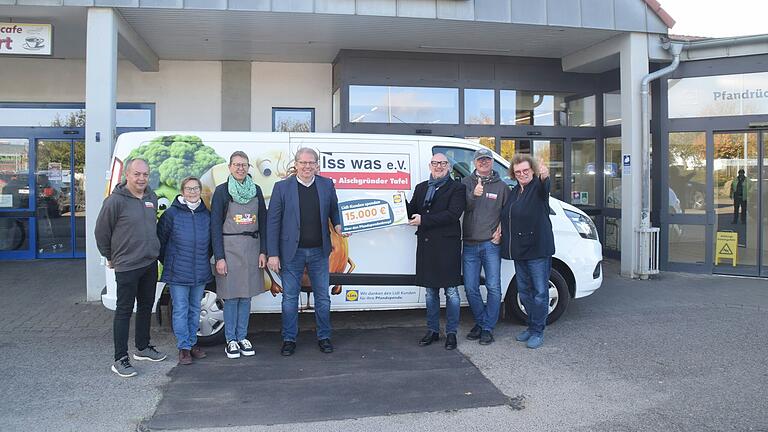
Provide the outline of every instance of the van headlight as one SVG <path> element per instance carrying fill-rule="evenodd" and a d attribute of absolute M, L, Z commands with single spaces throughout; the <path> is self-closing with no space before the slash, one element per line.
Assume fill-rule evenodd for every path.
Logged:
<path fill-rule="evenodd" d="M 573 211 L 564 209 L 565 214 L 572 223 L 576 230 L 582 238 L 594 240 L 598 240 L 598 235 L 596 227 L 593 222 L 589 217 Z"/>

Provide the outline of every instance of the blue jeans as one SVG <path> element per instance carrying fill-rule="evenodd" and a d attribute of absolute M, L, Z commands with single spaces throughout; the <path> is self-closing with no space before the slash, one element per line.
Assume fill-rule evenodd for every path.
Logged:
<path fill-rule="evenodd" d="M 298 330 L 298 302 L 301 289 L 301 279 L 306 265 L 311 284 L 314 300 L 315 315 L 318 340 L 325 339 L 331 337 L 329 282 L 329 259 L 324 253 L 322 248 L 298 248 L 293 258 L 281 263 L 281 277 L 283 285 L 282 310 L 282 336 L 284 341 L 296 341 Z"/>
<path fill-rule="evenodd" d="M 460 309 L 460 299 L 457 287 L 444 287 L 446 299 L 446 334 L 456 334 L 459 321 Z M 440 301 L 439 292 L 440 288 L 430 288 L 428 287 L 424 289 L 426 293 L 427 325 L 428 329 L 435 333 L 439 333 L 440 307 Z"/>
<path fill-rule="evenodd" d="M 199 323 L 202 299 L 205 285 L 193 286 L 169 285 L 173 307 L 173 314 L 172 318 L 173 330 L 177 340 L 177 348 L 190 350 L 197 342 L 197 331 L 199 327 Z"/>
<path fill-rule="evenodd" d="M 233 298 L 224 300 L 225 337 L 227 341 L 238 341 L 246 339 L 249 321 L 251 305 L 251 297 L 244 298 Z"/>
<path fill-rule="evenodd" d="M 463 271 L 465 292 L 473 314 L 475 322 L 482 330 L 493 331 L 498 320 L 501 298 L 500 266 L 501 267 L 500 245 L 493 244 L 490 240 L 475 244 L 463 243 Z M 479 287 L 481 267 L 484 271 L 487 292 L 487 305 L 483 303 Z"/>
<path fill-rule="evenodd" d="M 516 272 L 516 283 L 521 302 L 527 312 L 528 318 L 527 317 L 528 330 L 533 334 L 542 334 L 545 328 L 549 310 L 549 277 L 551 269 L 551 257 L 528 260 L 514 260 Z"/>

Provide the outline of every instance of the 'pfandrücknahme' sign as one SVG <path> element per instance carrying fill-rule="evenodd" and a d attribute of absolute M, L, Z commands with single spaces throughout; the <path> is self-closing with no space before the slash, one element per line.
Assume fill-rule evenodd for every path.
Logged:
<path fill-rule="evenodd" d="M 0 21 L 0 55 L 52 55 L 52 26 L 48 24 L 6 23 Z"/>
<path fill-rule="evenodd" d="M 768 114 L 768 72 L 697 77 L 668 80 L 669 88 L 668 92 L 669 112 L 669 118 L 687 118 Z"/>

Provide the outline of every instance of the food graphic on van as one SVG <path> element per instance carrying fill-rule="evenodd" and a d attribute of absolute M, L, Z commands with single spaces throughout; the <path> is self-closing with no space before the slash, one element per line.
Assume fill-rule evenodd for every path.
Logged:
<path fill-rule="evenodd" d="M 295 152 L 302 147 L 316 149 L 320 154 L 319 174 L 335 180 L 340 210 L 344 203 L 356 203 L 354 218 L 346 215 L 353 222 L 359 222 L 360 210 L 371 209 L 370 218 L 379 217 L 385 201 L 390 207 L 394 219 L 390 225 L 372 227 L 361 224 L 351 237 L 340 237 L 329 224 L 332 247 L 329 263 L 331 293 L 338 294 L 331 297 L 331 311 L 390 310 L 424 308 L 424 290 L 414 284 L 416 239 L 414 226 L 398 223 L 397 202 L 411 199 L 415 185 L 429 178 L 429 161 L 434 153 L 445 153 L 453 165 L 451 176 L 457 181 L 470 174 L 474 152 L 482 146 L 470 141 L 454 138 L 394 135 L 314 133 L 202 132 L 128 132 L 120 135 L 114 149 L 110 190 L 121 177 L 124 162 L 131 155 L 142 156 L 149 161 L 156 184 L 170 201 L 176 197 L 179 179 L 191 175 L 201 176 L 207 204 L 216 185 L 225 182 L 229 173 L 226 160 L 235 151 L 245 151 L 252 166 L 249 172 L 266 197 L 270 197 L 275 183 L 295 173 L 293 162 Z M 602 248 L 593 222 L 583 211 L 568 203 L 550 197 L 550 214 L 556 245 L 549 282 L 549 323 L 554 322 L 564 313 L 572 300 L 591 295 L 602 283 Z M 223 301 L 217 296 L 215 284 L 207 285 L 202 302 L 198 340 L 200 344 L 223 343 Z M 513 262 L 504 260 L 501 266 L 502 290 L 502 307 L 505 317 L 525 320 L 526 315 L 518 296 Z M 259 294 L 251 299 L 251 311 L 255 313 L 281 313 L 280 275 L 266 271 L 264 287 L 276 295 Z M 115 309 L 116 287 L 113 270 L 105 269 L 108 284 L 101 300 L 107 308 Z M 313 295 L 304 287 L 299 296 L 300 311 L 313 310 Z M 496 153 L 492 153 L 494 170 L 504 176 L 510 164 Z M 166 297 L 167 287 L 158 282 L 155 301 Z M 166 163 L 165 159 L 189 154 L 195 159 Z M 308 278 L 302 277 L 302 286 L 309 287 Z M 460 290 L 463 304 L 467 304 L 464 292 Z M 186 165 L 187 171 L 178 169 L 180 163 Z"/>
<path fill-rule="evenodd" d="M 127 156 L 126 160 L 140 158 L 146 160 L 150 169 L 149 185 L 158 197 L 158 218 L 166 208 L 168 208 L 179 193 L 180 181 L 186 177 L 191 176 L 200 177 L 212 167 L 225 161 L 212 147 L 205 145 L 199 137 L 194 135 L 166 135 L 157 137 L 133 150 Z M 206 204 L 210 209 L 210 200 L 206 200 Z"/>

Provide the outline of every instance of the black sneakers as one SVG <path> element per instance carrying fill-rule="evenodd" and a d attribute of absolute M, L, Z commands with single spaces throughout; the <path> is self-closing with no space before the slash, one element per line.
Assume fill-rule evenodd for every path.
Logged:
<path fill-rule="evenodd" d="M 296 347 L 296 343 L 292 341 L 284 341 L 281 350 L 281 355 L 284 356 L 290 356 L 294 354 Z"/>
<path fill-rule="evenodd" d="M 334 350 L 333 346 L 330 340 L 331 339 L 326 338 L 318 341 L 318 345 L 321 352 L 326 353 L 332 353 Z"/>

